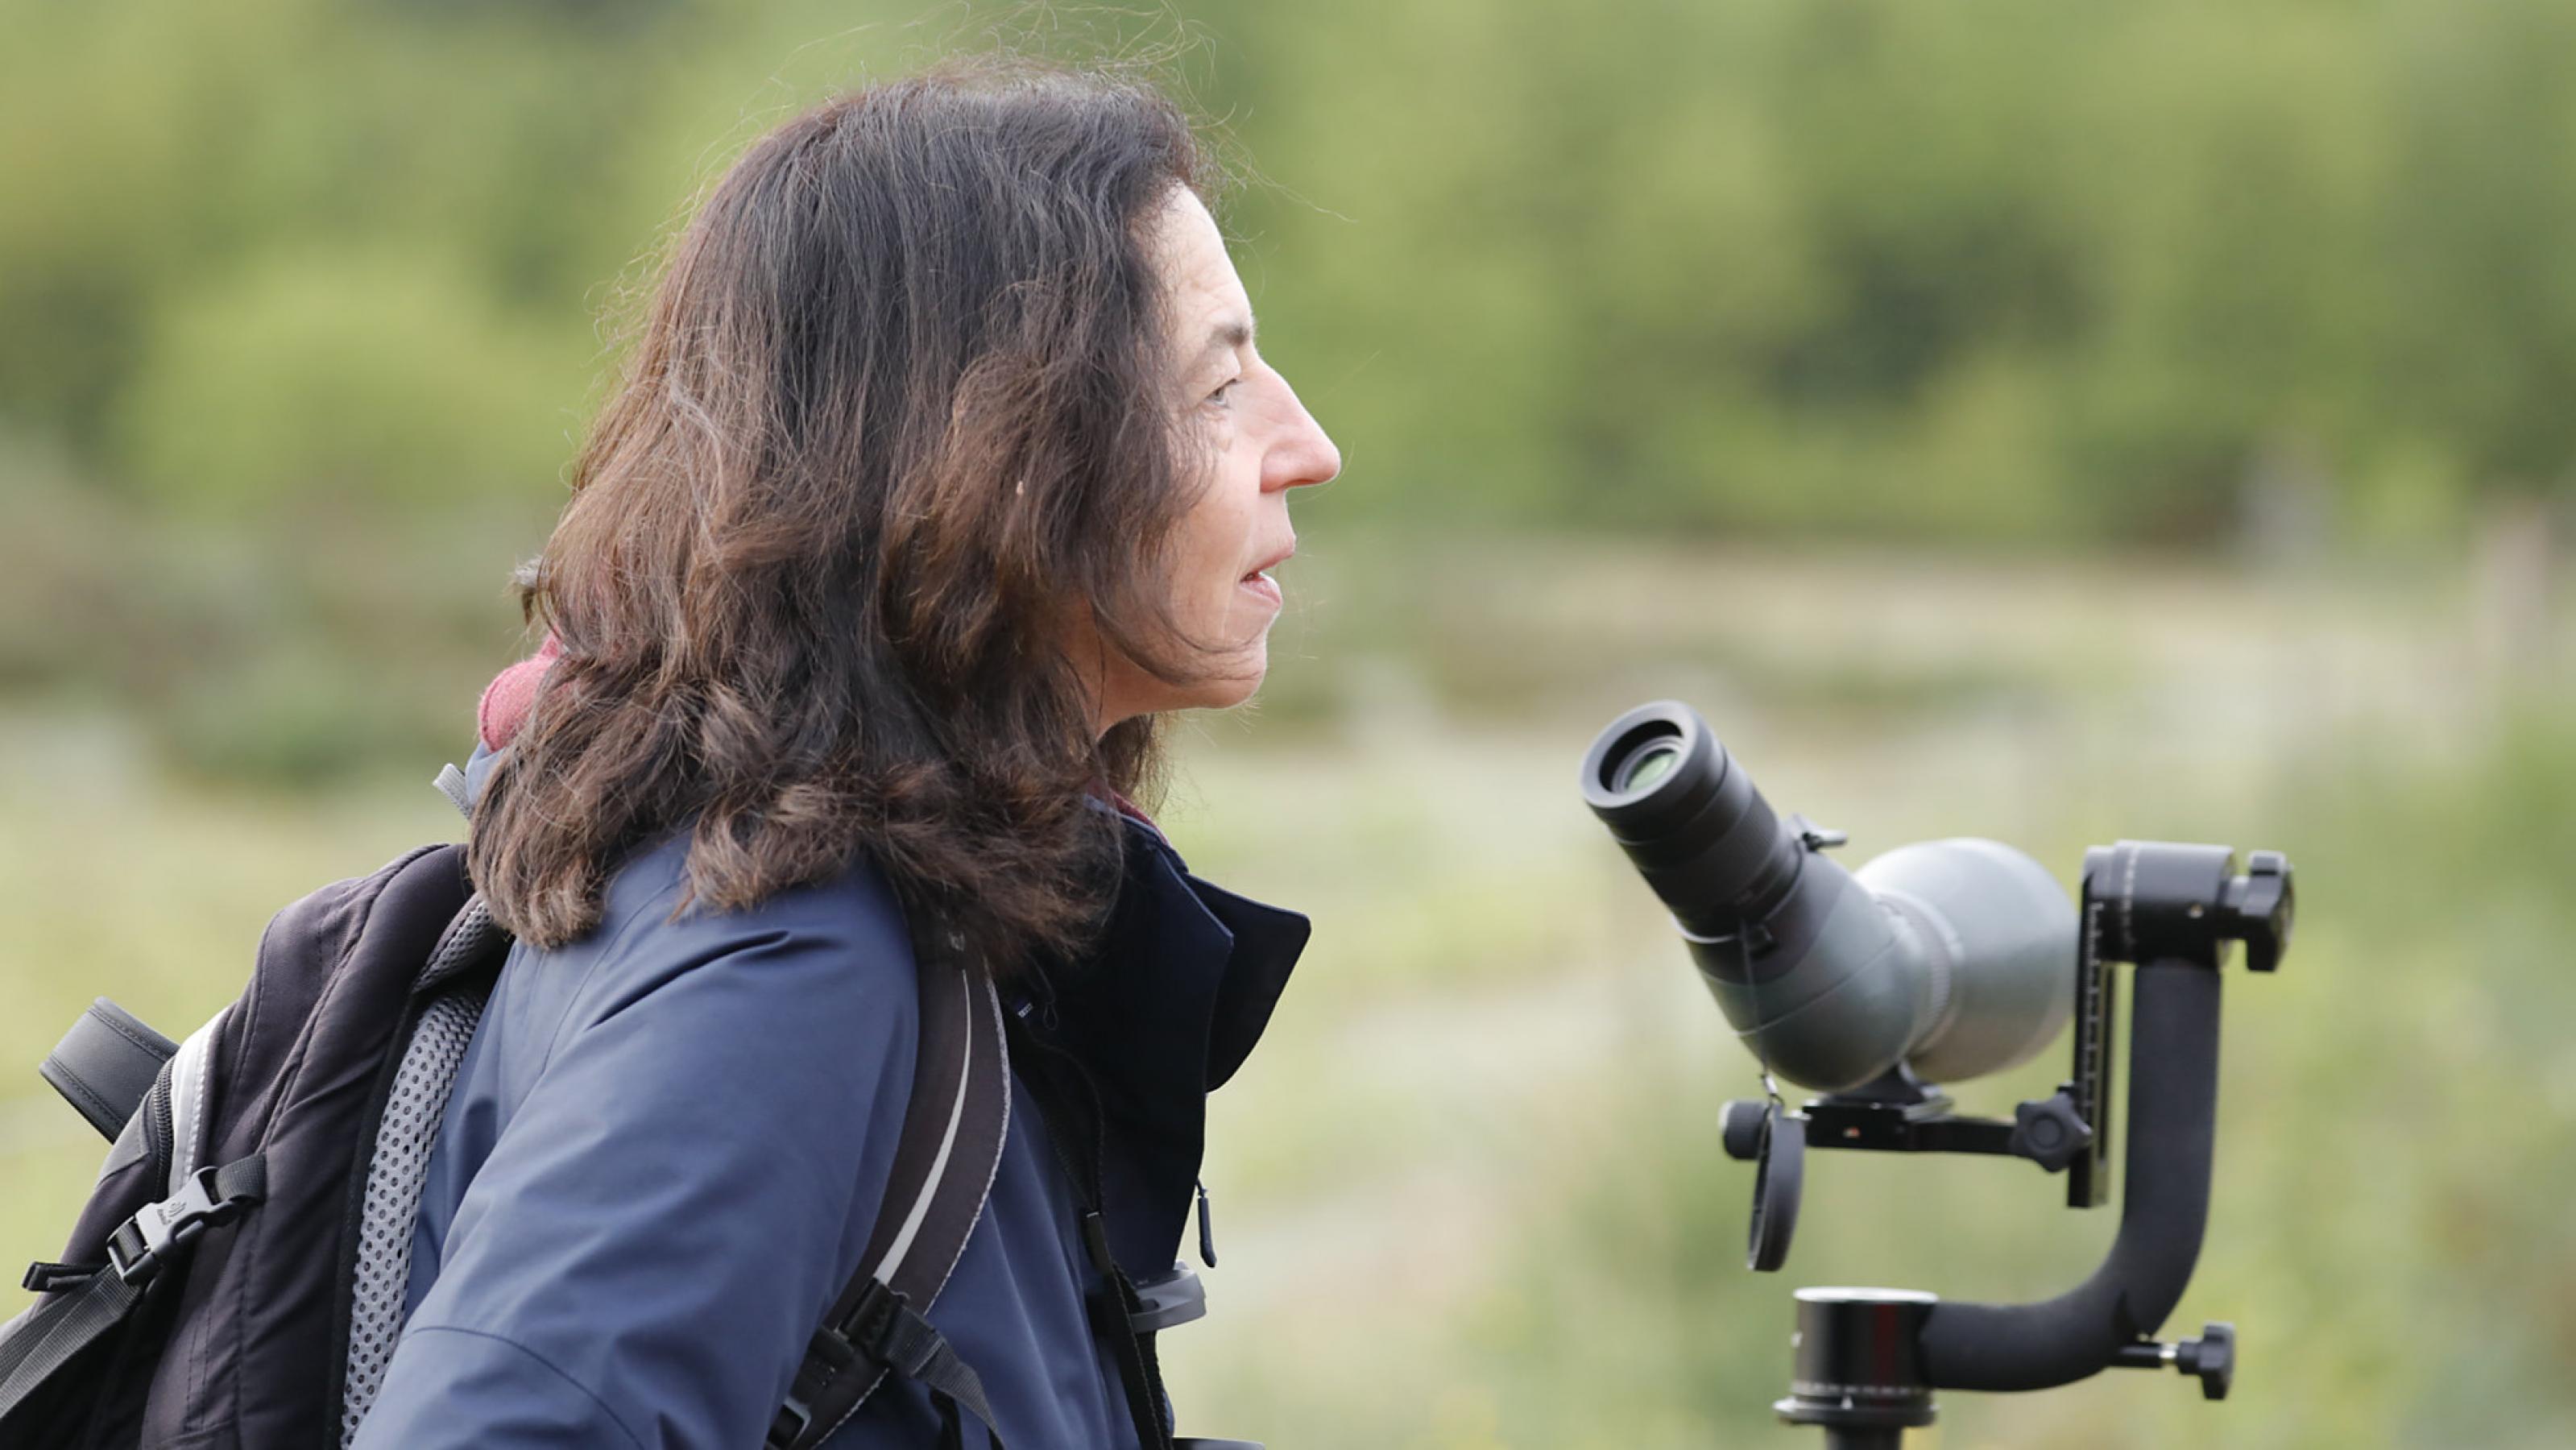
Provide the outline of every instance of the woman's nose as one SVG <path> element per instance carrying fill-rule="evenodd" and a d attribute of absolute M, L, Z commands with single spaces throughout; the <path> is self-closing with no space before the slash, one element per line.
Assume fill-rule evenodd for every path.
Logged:
<path fill-rule="evenodd" d="M 1263 484 L 1265 490 L 1278 490 L 1324 483 L 1337 476 L 1343 463 L 1338 448 L 1282 378 L 1281 385 L 1286 405 L 1282 415 L 1282 432 L 1265 457 Z"/>

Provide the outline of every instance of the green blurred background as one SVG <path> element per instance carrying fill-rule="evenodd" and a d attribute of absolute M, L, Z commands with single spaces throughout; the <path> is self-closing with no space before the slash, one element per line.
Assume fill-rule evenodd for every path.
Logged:
<path fill-rule="evenodd" d="M 0 1240 L 49 1257 L 99 1151 L 30 1069 L 93 994 L 182 1031 L 238 991 L 261 923 L 285 899 L 457 828 L 427 776 L 466 750 L 480 684 L 523 648 L 505 576 L 541 543 L 657 243 L 753 135 L 825 92 L 989 46 L 1151 59 L 1220 137 L 1244 179 L 1223 209 L 1272 354 L 1345 448 L 1344 479 L 1298 501 L 1302 548 L 1261 705 L 1193 725 L 1168 825 L 1203 873 L 1315 914 L 1318 934 L 1262 1053 L 1214 1105 L 1215 1313 L 1165 1342 L 1185 1429 L 1299 1446 L 1680 1447 L 1819 1443 L 1775 1424 L 1794 1284 L 1891 1282 L 1984 1299 L 2053 1293 L 2090 1269 L 2113 1228 L 2021 1163 L 1960 1159 L 1816 1161 L 1789 1272 L 1757 1279 L 1739 1261 L 1749 1174 L 1717 1151 L 1716 1105 L 1756 1084 L 1642 889 L 1579 806 L 1573 768 L 1596 726 L 1641 698 L 1691 699 L 1782 806 L 1851 830 L 1851 860 L 1927 834 L 2000 836 L 2073 878 L 2084 845 L 2130 835 L 2286 849 L 2300 868 L 2302 934 L 2279 977 L 2230 979 L 2217 1198 L 2200 1274 L 2169 1329 L 2235 1319 L 2246 1367 L 2225 1406 L 2172 1376 L 2116 1375 L 2044 1395 L 1952 1397 L 1917 1446 L 2558 1446 L 2576 1442 L 2576 1044 L 2576 740 L 2565 572 L 2576 439 L 2576 0 L 1651 0 L 1614 4 L 1327 0 L 1124 11 L 904 3 L 0 0 L 0 1069 Z M 2060 1050 L 1961 1098 L 1996 1113 L 2063 1074 Z"/>

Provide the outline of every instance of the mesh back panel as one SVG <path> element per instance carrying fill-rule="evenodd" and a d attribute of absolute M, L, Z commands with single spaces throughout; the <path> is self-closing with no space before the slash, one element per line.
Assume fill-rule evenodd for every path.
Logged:
<path fill-rule="evenodd" d="M 355 1266 L 341 1443 L 348 1446 L 379 1391 L 401 1327 L 411 1263 L 412 1235 L 430 1157 L 448 1098 L 469 1041 L 485 1006 L 489 988 L 481 983 L 440 996 L 426 1008 L 405 1051 L 381 1120 L 365 1195 Z"/>

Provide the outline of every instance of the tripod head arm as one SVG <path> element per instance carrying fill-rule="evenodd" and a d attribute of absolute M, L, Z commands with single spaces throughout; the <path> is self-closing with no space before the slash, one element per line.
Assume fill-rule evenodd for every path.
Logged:
<path fill-rule="evenodd" d="M 2144 962 L 2135 969 L 2122 1218 L 2107 1258 L 2082 1285 L 2053 1299 L 2014 1306 L 1943 1300 L 1931 1305 L 1916 1339 L 1921 1365 L 1931 1387 L 1991 1391 L 2034 1390 L 2083 1379 L 2115 1363 L 2124 1347 L 2156 1332 L 2178 1302 L 2194 1271 L 2206 1227 L 2215 1131 L 2221 985 L 2217 961 L 2177 955 Z"/>

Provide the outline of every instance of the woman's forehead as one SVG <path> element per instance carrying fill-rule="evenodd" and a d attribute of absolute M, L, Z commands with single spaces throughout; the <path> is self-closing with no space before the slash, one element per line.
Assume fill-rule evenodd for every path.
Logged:
<path fill-rule="evenodd" d="M 1171 317 L 1182 333 L 1178 341 L 1194 356 L 1206 345 L 1236 348 L 1250 341 L 1253 322 L 1249 301 L 1215 221 L 1199 198 L 1185 188 L 1176 188 L 1155 226 L 1154 242 L 1171 301 Z"/>

